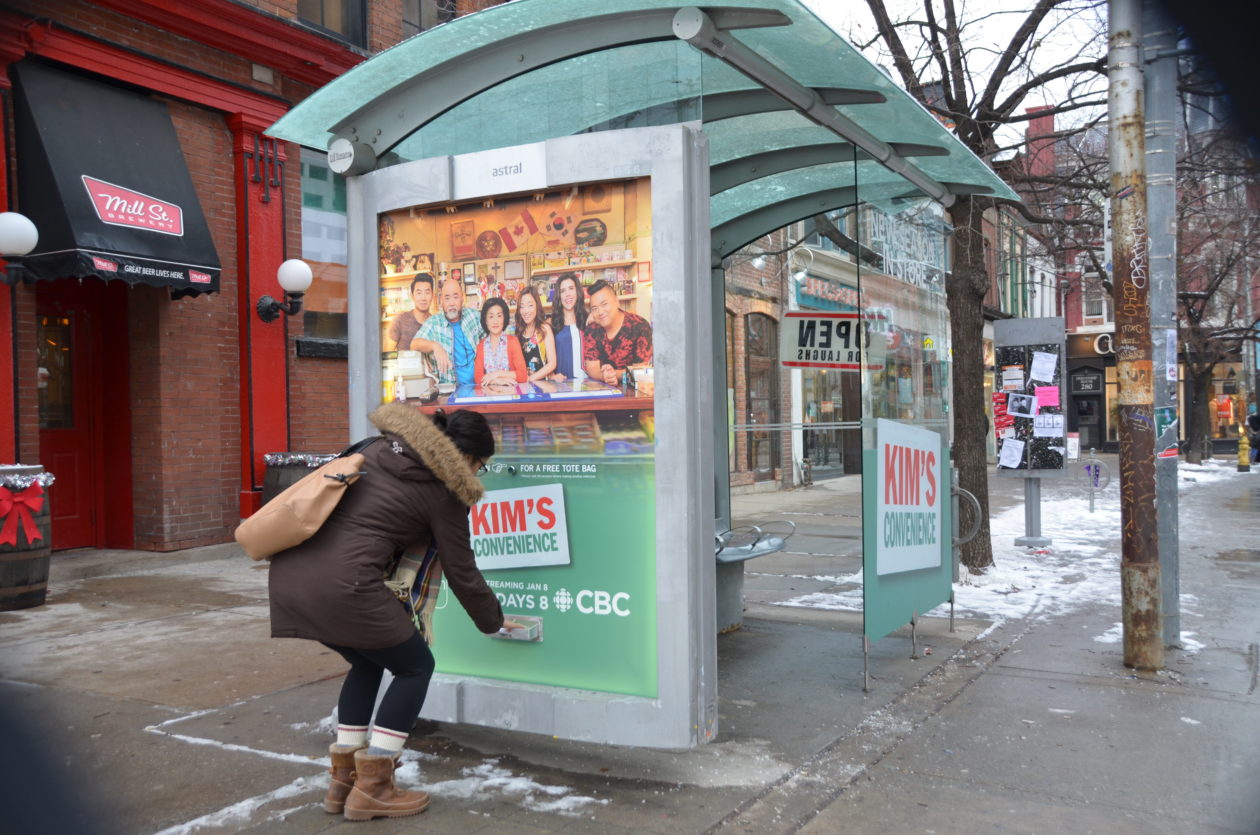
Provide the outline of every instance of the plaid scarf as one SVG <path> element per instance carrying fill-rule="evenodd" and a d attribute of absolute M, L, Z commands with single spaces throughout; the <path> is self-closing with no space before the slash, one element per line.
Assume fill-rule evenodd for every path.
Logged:
<path fill-rule="evenodd" d="M 441 587 L 442 573 L 440 560 L 437 555 L 437 547 L 435 543 L 416 543 L 404 552 L 392 577 L 385 583 L 406 608 L 412 621 L 422 637 L 431 648 L 434 642 L 433 617 Z"/>

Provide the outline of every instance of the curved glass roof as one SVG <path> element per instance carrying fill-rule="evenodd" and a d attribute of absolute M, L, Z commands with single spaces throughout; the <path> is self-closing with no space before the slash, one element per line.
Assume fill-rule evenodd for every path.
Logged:
<path fill-rule="evenodd" d="M 523 144 L 583 132 L 701 120 L 710 141 L 714 248 L 723 256 L 763 234 L 810 215 L 862 201 L 879 202 L 929 195 L 948 202 L 955 193 L 983 193 L 1014 200 L 1016 195 L 937 120 L 797 0 L 734 0 L 699 10 L 663 0 L 514 0 L 425 31 L 351 69 L 295 107 L 267 131 L 274 136 L 322 150 L 337 136 L 370 146 L 380 166 L 409 160 Z"/>

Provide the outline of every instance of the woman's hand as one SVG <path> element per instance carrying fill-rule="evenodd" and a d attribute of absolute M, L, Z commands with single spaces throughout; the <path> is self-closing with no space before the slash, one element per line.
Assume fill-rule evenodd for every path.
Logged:
<path fill-rule="evenodd" d="M 500 630 L 523 629 L 527 629 L 528 625 L 509 619 L 505 619 Z"/>

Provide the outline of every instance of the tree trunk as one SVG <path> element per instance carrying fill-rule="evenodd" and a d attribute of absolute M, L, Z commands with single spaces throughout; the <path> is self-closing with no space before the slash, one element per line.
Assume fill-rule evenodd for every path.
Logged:
<path fill-rule="evenodd" d="M 1186 459 L 1187 463 L 1198 464 L 1203 461 L 1204 437 L 1211 434 L 1211 394 L 1214 366 L 1210 366 L 1205 370 L 1199 370 L 1192 366 L 1187 366 L 1189 402 L 1183 411 L 1186 419 L 1186 440 L 1187 446 Z"/>
<path fill-rule="evenodd" d="M 959 485 L 976 496 L 980 506 L 980 528 L 974 539 L 961 547 L 961 562 L 975 573 L 993 564 L 989 520 L 987 442 L 988 423 L 985 412 L 983 374 L 983 302 L 989 282 L 985 264 L 982 231 L 982 215 L 984 204 L 972 198 L 962 197 L 952 207 L 951 216 L 954 226 L 952 271 L 947 284 L 947 304 L 951 322 L 954 425 L 953 462 L 959 469 Z"/>

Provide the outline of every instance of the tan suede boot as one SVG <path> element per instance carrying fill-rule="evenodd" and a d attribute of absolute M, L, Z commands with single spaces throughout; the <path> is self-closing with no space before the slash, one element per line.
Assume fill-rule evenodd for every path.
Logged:
<path fill-rule="evenodd" d="M 397 790 L 394 783 L 394 772 L 398 761 L 394 756 L 369 754 L 365 748 L 356 752 L 354 756 L 355 780 L 344 806 L 344 818 L 350 821 L 364 821 L 379 817 L 402 817 L 417 814 L 425 810 L 430 800 L 429 793 Z"/>
<path fill-rule="evenodd" d="M 354 754 L 359 750 L 366 748 L 365 744 L 348 750 L 332 744 L 329 749 L 331 764 L 329 771 L 329 789 L 324 802 L 325 811 L 332 814 L 342 814 L 345 802 L 354 782 Z"/>

